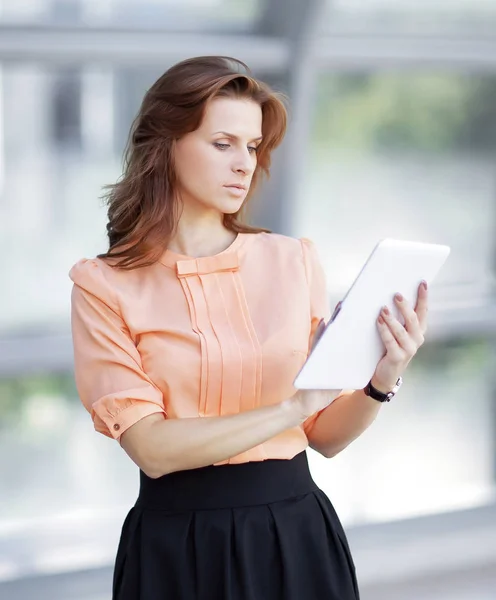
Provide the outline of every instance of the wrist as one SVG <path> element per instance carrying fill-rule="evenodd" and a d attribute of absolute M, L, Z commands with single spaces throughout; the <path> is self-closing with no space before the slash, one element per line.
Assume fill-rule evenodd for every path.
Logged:
<path fill-rule="evenodd" d="M 381 393 L 386 394 L 390 392 L 395 386 L 397 381 L 397 377 L 393 382 L 384 382 L 377 378 L 374 373 L 374 375 L 371 380 L 371 384 L 375 389 Z"/>
<path fill-rule="evenodd" d="M 394 385 L 391 387 L 384 385 L 383 390 L 376 388 L 374 384 L 371 380 L 363 390 L 366 396 L 369 396 L 376 400 L 380 402 L 389 402 L 397 393 L 401 387 L 403 382 L 402 378 L 400 376 L 396 381 Z M 380 382 L 375 385 L 381 385 Z M 375 378 L 376 381 L 379 378 Z"/>

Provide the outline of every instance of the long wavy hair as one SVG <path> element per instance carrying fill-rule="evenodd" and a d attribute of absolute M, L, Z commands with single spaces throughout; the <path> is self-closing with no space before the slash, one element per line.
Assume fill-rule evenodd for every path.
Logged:
<path fill-rule="evenodd" d="M 103 197 L 108 207 L 107 233 L 110 249 L 97 257 L 111 260 L 113 267 L 132 269 L 154 264 L 167 248 L 170 238 L 176 230 L 181 210 L 180 201 L 176 192 L 177 183 L 174 166 L 174 150 L 176 140 L 200 127 L 208 101 L 217 97 L 227 97 L 249 99 L 260 105 L 262 112 L 262 141 L 257 152 L 257 163 L 249 193 L 239 211 L 233 214 L 223 214 L 224 227 L 234 232 L 255 233 L 271 230 L 251 226 L 243 222 L 246 214 L 247 203 L 259 182 L 261 175 L 269 176 L 272 150 L 280 144 L 286 131 L 287 115 L 284 96 L 271 90 L 267 85 L 254 78 L 246 64 L 234 58 L 217 56 L 190 58 L 173 66 L 162 75 L 145 94 L 138 114 L 132 124 L 124 154 L 123 174 L 115 184 L 105 186 L 106 192 Z"/>

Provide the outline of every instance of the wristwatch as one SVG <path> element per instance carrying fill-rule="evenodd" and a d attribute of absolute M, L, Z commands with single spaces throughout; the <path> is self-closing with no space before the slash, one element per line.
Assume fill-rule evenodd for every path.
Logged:
<path fill-rule="evenodd" d="M 403 382 L 402 377 L 399 377 L 395 385 L 391 391 L 387 393 L 383 393 L 379 391 L 373 387 L 371 381 L 370 381 L 364 389 L 364 393 L 374 399 L 380 402 L 388 402 L 395 396 L 402 385 Z"/>

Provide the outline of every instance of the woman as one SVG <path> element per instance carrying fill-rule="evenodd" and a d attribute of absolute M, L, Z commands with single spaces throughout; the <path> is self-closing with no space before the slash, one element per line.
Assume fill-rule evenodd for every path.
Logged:
<path fill-rule="evenodd" d="M 109 190 L 108 252 L 91 260 L 81 259 L 72 269 L 72 319 L 76 381 L 81 400 L 91 414 L 97 431 L 117 440 L 140 470 L 140 495 L 124 522 L 114 570 L 113 600 L 296 600 L 307 599 L 349 600 L 359 598 L 354 566 L 343 529 L 327 496 L 312 482 L 305 450 L 308 445 L 328 458 L 338 453 L 372 424 L 381 404 L 361 390 L 296 392 L 292 383 L 329 314 L 324 273 L 312 243 L 244 225 L 240 217 L 261 174 L 269 171 L 271 151 L 283 140 L 287 117 L 281 98 L 251 76 L 245 64 L 219 56 L 189 59 L 172 67 L 148 90 L 130 135 L 123 178 Z M 378 327 L 387 349 L 371 381 L 376 394 L 389 393 L 424 339 L 428 293 L 421 287 L 416 310 L 398 301 L 406 322 L 404 327 L 386 311 L 379 316 Z"/>

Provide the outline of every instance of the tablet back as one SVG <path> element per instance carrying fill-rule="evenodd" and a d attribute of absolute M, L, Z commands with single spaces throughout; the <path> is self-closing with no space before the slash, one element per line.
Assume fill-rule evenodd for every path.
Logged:
<path fill-rule="evenodd" d="M 442 245 L 386 239 L 378 243 L 342 302 L 340 309 L 333 317 L 293 383 L 297 389 L 363 389 L 372 376 L 379 361 L 386 351 L 377 328 L 377 318 L 383 305 L 387 305 L 395 317 L 404 322 L 393 300 L 394 293 L 400 292 L 411 305 L 415 307 L 419 285 L 423 279 L 430 285 L 449 255 L 450 247 Z"/>

